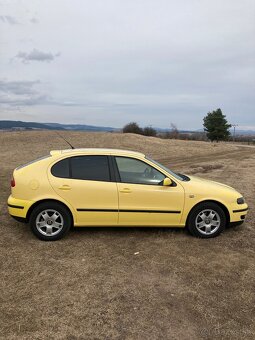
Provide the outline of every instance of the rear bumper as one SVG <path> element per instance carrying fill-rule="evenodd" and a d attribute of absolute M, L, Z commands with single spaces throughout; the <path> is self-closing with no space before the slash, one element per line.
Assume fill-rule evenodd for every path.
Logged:
<path fill-rule="evenodd" d="M 15 218 L 27 219 L 27 212 L 34 202 L 32 201 L 16 199 L 17 198 L 12 197 L 12 195 L 10 195 L 7 202 L 8 206 L 8 211 L 11 216 Z"/>

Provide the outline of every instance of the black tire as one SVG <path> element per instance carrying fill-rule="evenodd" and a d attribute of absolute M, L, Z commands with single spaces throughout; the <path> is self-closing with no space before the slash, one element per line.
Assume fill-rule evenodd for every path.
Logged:
<path fill-rule="evenodd" d="M 225 229 L 226 225 L 226 216 L 222 208 L 218 204 L 211 202 L 206 202 L 198 205 L 192 210 L 188 218 L 187 223 L 187 228 L 192 235 L 197 237 L 204 238 L 210 238 L 218 236 Z M 209 214 L 211 210 L 212 214 Z M 211 232 L 210 230 L 211 227 Z"/>
<path fill-rule="evenodd" d="M 70 228 L 72 223 L 72 219 L 69 212 L 65 206 L 59 203 L 55 202 L 44 202 L 34 208 L 32 212 L 30 217 L 29 222 L 31 229 L 35 236 L 41 240 L 46 241 L 55 241 L 60 239 L 68 232 Z"/>

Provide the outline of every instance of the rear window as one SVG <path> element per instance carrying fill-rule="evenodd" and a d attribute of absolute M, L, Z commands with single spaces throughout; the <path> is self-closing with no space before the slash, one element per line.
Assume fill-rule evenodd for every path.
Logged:
<path fill-rule="evenodd" d="M 110 181 L 110 174 L 108 160 L 108 156 L 75 156 L 77 157 L 72 157 L 64 159 L 53 165 L 51 172 L 53 176 L 63 178 L 69 178 L 82 180 L 103 181 Z"/>
<path fill-rule="evenodd" d="M 16 169 L 17 170 L 18 170 L 34 163 L 38 162 L 47 158 L 51 157 L 51 155 L 46 155 L 48 156 L 44 156 L 35 160 L 29 162 L 23 165 L 18 166 Z"/>

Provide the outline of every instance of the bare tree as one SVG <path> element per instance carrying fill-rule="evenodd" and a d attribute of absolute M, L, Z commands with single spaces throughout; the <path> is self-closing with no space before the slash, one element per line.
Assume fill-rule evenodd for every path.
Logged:
<path fill-rule="evenodd" d="M 176 125 L 177 124 L 171 123 L 171 125 L 170 138 L 174 139 L 178 139 L 179 135 L 179 131 Z"/>

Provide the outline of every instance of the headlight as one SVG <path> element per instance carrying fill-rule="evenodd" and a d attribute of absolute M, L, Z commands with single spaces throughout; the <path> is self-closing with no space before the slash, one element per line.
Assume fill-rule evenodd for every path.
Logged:
<path fill-rule="evenodd" d="M 244 204 L 245 202 L 244 198 L 242 197 L 241 197 L 237 199 L 237 204 Z"/>

